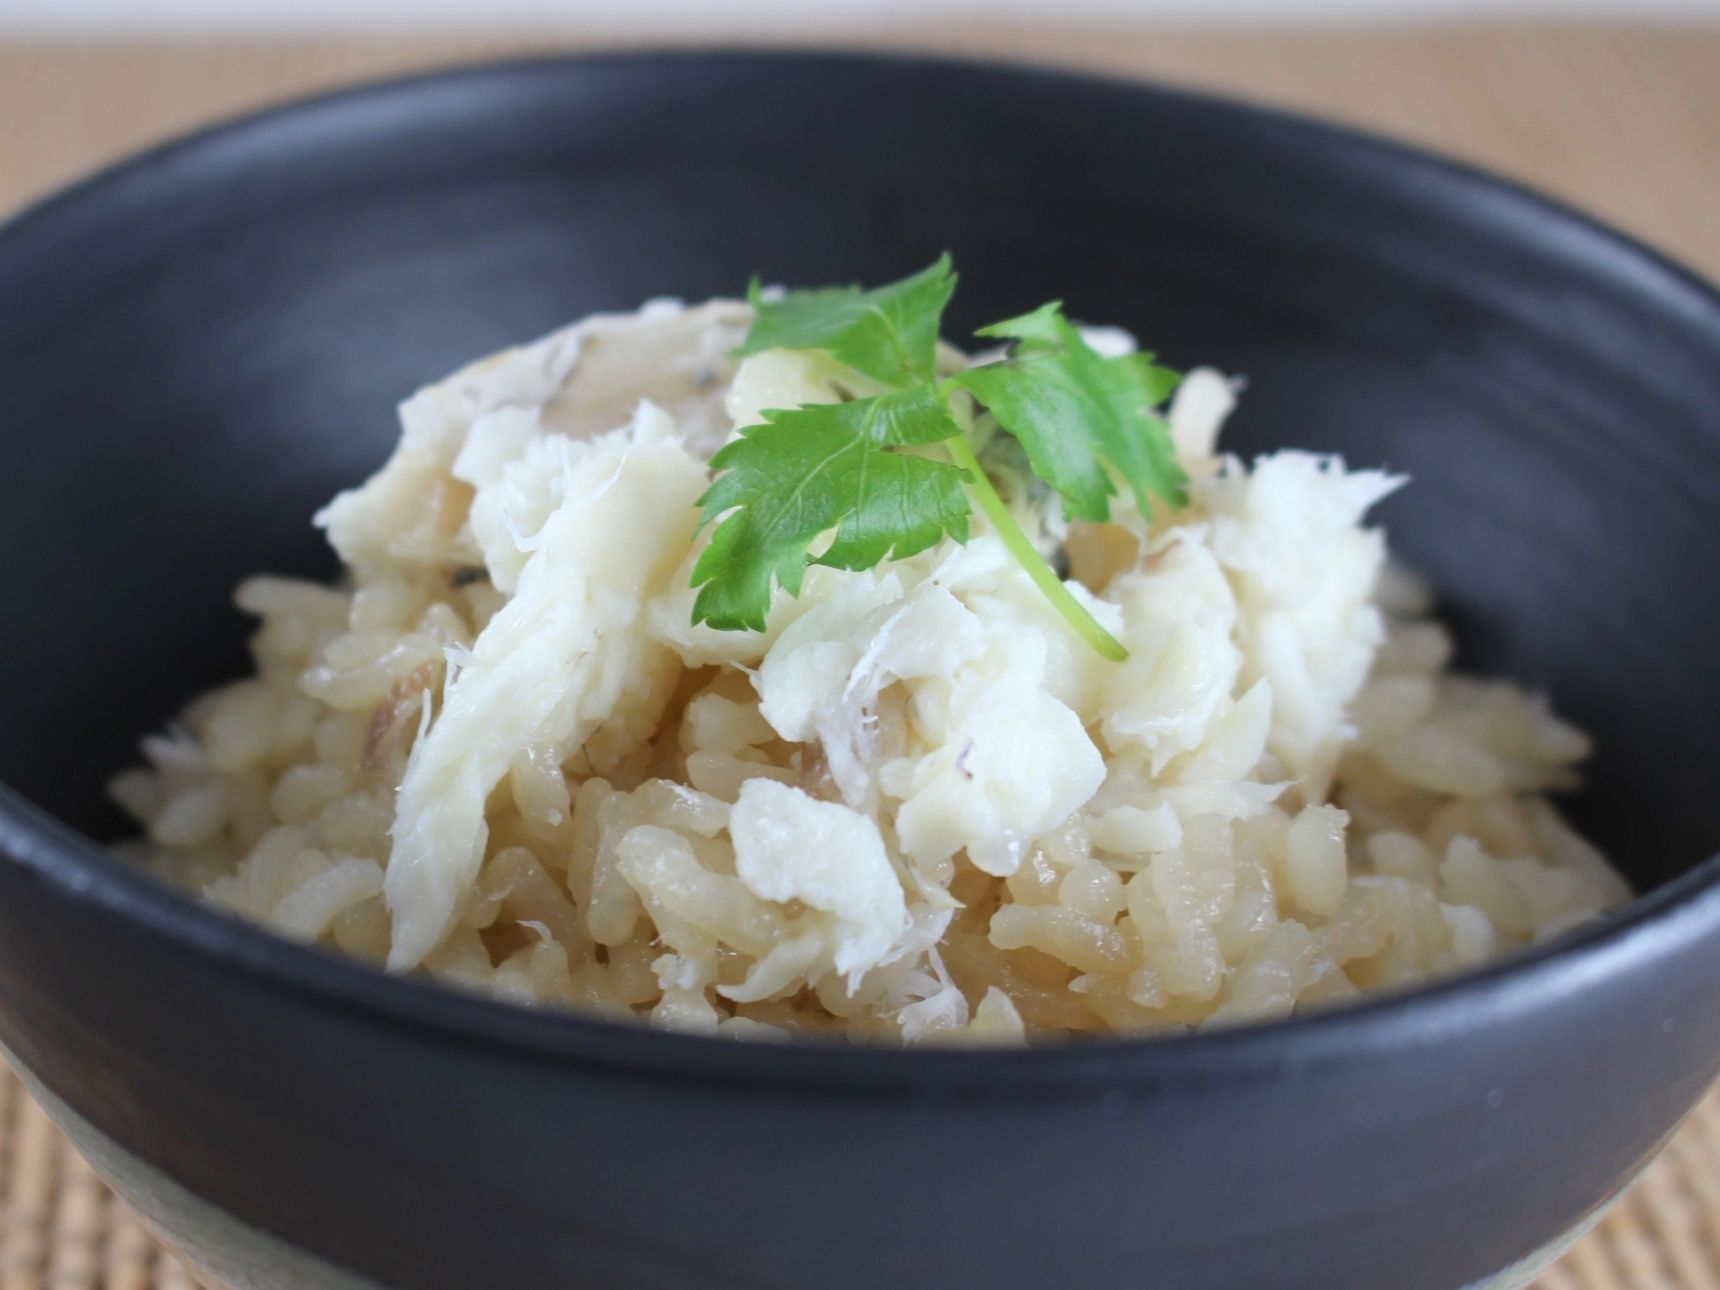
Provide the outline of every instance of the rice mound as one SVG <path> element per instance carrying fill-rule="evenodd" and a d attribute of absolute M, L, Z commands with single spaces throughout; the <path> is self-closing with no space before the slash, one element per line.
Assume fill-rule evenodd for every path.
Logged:
<path fill-rule="evenodd" d="M 1245 465 L 1214 450 L 1234 389 L 1216 372 L 1191 372 L 1170 413 L 1193 504 L 1145 519 L 1125 502 L 1109 524 L 1070 527 L 1026 487 L 1012 499 L 1025 525 L 1068 557 L 1074 592 L 1131 651 L 1125 664 L 1106 663 L 1073 636 L 978 518 L 973 538 L 865 573 L 811 568 L 800 598 L 779 595 L 762 635 L 690 626 L 696 511 L 710 453 L 762 409 L 841 398 L 842 370 L 815 353 L 730 358 L 751 317 L 746 305 L 655 302 L 636 314 L 600 316 L 457 373 L 404 404 L 402 441 L 384 469 L 317 517 L 349 571 L 340 587 L 258 576 L 238 588 L 237 605 L 258 619 L 254 676 L 205 693 L 112 789 L 147 833 L 122 849 L 164 878 L 286 936 L 521 1004 L 581 1008 L 679 1029 L 758 1037 L 829 1034 L 885 1041 L 1010 1041 L 1070 1034 L 1162 1032 L 1274 1017 L 1457 970 L 1557 933 L 1627 898 L 1625 885 L 1543 796 L 1574 785 L 1587 740 L 1520 688 L 1450 673 L 1450 644 L 1417 581 L 1391 566 L 1364 513 L 1402 481 L 1289 450 Z"/>

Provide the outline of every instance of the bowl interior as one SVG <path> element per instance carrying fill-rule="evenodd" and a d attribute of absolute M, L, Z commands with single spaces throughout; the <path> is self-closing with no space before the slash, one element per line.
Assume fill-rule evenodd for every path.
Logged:
<path fill-rule="evenodd" d="M 1174 364 L 1213 363 L 1249 378 L 1228 442 L 1239 453 L 1299 445 L 1410 473 L 1414 484 L 1381 509 L 1397 554 L 1435 581 L 1470 666 L 1542 685 L 1599 746 L 1575 815 L 1640 886 L 1690 868 L 1720 843 L 1710 784 L 1714 713 L 1720 710 L 1720 601 L 1713 589 L 1720 530 L 1720 307 L 1701 286 L 1582 222 L 1440 163 L 1245 109 L 1099 83 L 970 67 L 828 59 L 658 57 L 491 71 L 318 102 L 148 158 L 35 212 L 0 236 L 0 403 L 8 422 L 1 486 L 0 780 L 98 837 L 122 831 L 102 787 L 147 732 L 213 680 L 242 671 L 247 625 L 229 605 L 233 583 L 256 570 L 327 575 L 333 563 L 308 517 L 323 500 L 373 470 L 394 442 L 396 400 L 460 363 L 593 310 L 736 292 L 754 270 L 777 281 L 885 280 L 951 249 L 963 274 L 957 330 L 1059 295 L 1079 318 L 1127 325 Z"/>

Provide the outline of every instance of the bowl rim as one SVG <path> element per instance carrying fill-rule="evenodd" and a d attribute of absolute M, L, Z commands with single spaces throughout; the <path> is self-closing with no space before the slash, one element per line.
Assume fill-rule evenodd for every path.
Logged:
<path fill-rule="evenodd" d="M 0 863 L 19 866 L 57 900 L 91 908 L 102 918 L 303 1006 L 368 1026 L 390 1026 L 424 1042 L 483 1050 L 483 1055 L 674 1082 L 717 1082 L 779 1095 L 1022 1097 L 1057 1091 L 1117 1096 L 1130 1086 L 1211 1088 L 1235 1081 L 1435 1045 L 1459 1033 L 1506 1025 L 1627 971 L 1643 969 L 1720 928 L 1720 853 L 1589 924 L 1475 970 L 1305 1015 L 1194 1033 L 1003 1048 L 902 1048 L 804 1040 L 764 1043 L 665 1031 L 568 1011 L 530 1009 L 383 971 L 285 938 L 208 906 L 126 865 L 108 850 L 0 783 Z M 0 252 L 63 210 L 93 201 L 127 178 L 319 113 L 377 109 L 421 93 L 457 90 L 506 98 L 528 88 L 533 78 L 632 67 L 836 65 L 1035 80 L 1074 92 L 1101 91 L 1195 108 L 1237 127 L 1278 132 L 1399 183 L 1418 177 L 1450 199 L 1487 204 L 1484 220 L 1506 226 L 1522 221 L 1558 230 L 1587 271 L 1708 325 L 1720 350 L 1720 290 L 1667 256 L 1556 199 L 1479 168 L 1370 133 L 1294 112 L 1158 82 L 1007 60 L 892 51 L 727 47 L 534 54 L 458 64 L 299 96 L 179 135 L 113 162 L 26 205 L 0 224 Z"/>

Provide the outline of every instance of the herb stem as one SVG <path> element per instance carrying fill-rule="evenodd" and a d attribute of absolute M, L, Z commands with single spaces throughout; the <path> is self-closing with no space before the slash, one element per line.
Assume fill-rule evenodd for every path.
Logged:
<path fill-rule="evenodd" d="M 954 463 L 969 475 L 968 486 L 976 503 L 991 523 L 1008 551 L 1024 568 L 1034 583 L 1082 639 L 1105 658 L 1115 662 L 1122 662 L 1129 656 L 1126 648 L 1102 626 L 1072 594 L 1030 541 L 988 478 L 964 432 L 943 442 Z"/>

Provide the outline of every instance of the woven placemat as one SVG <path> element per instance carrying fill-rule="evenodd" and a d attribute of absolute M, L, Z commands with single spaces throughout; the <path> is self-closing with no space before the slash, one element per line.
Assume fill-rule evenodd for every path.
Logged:
<path fill-rule="evenodd" d="M 0 1065 L 0 1290 L 197 1290 L 196 1284 L 70 1146 L 10 1072 Z M 1720 1093 L 1718 1089 L 1699 1107 L 1673 1142 L 1612 1213 L 1536 1283 L 1536 1290 L 1720 1290 Z"/>
<path fill-rule="evenodd" d="M 1720 128 L 1720 27 L 1444 26 L 1421 29 L 1103 30 L 988 25 L 834 33 L 826 21 L 817 31 L 772 30 L 755 36 L 775 42 L 827 41 L 1019 57 L 1190 82 L 1362 124 L 1480 162 L 1576 202 L 1720 277 L 1720 168 L 1713 159 Z M 154 138 L 271 100 L 373 75 L 513 50 L 616 43 L 623 33 L 587 31 L 559 37 L 136 44 L 0 42 L 0 175 L 0 212 Z M 192 1281 L 68 1146 L 11 1075 L 0 1067 L 0 1290 L 195 1290 Z M 1711 1096 L 1624 1202 L 1539 1283 L 1541 1290 L 1720 1290 L 1720 1096 Z M 652 43 L 699 38 L 685 28 Z"/>

